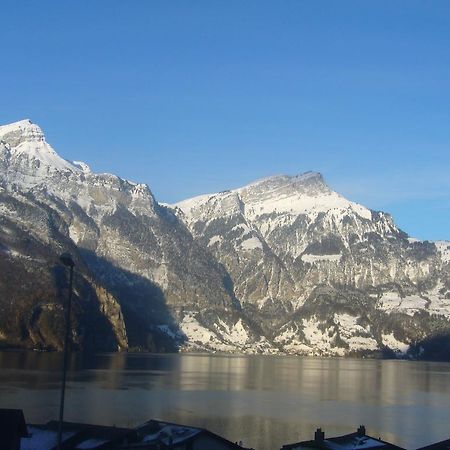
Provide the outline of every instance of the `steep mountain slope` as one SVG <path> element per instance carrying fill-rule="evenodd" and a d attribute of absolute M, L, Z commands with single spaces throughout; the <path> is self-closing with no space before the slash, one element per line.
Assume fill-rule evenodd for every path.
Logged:
<path fill-rule="evenodd" d="M 0 183 L 3 195 L 1 210 L 2 220 L 8 221 L 9 228 L 2 228 L 0 242 L 9 256 L 10 271 L 15 271 L 19 264 L 18 259 L 11 256 L 20 253 L 21 249 L 13 245 L 9 236 L 21 245 L 26 235 L 36 240 L 25 255 L 26 265 L 36 283 L 39 277 L 37 268 L 33 271 L 31 262 L 38 247 L 53 249 L 41 260 L 43 264 L 56 265 L 58 253 L 71 246 L 83 263 L 76 267 L 79 272 L 90 271 L 96 283 L 104 287 L 106 294 L 116 298 L 124 319 L 128 345 L 135 347 L 154 348 L 155 341 L 167 341 L 166 331 L 170 330 L 181 342 L 184 338 L 177 326 L 177 313 L 184 308 L 196 310 L 225 310 L 233 306 L 233 297 L 226 286 L 227 274 L 203 248 L 194 242 L 188 230 L 168 209 L 159 205 L 146 185 L 135 184 L 110 174 L 93 174 L 85 163 L 71 163 L 61 158 L 46 141 L 41 128 L 27 120 L 0 127 Z M 49 302 L 56 302 L 49 280 L 39 280 L 43 286 L 47 286 Z M 2 278 L 2 286 L 11 290 L 11 279 Z M 30 293 L 30 302 L 44 302 Z M 4 340 L 9 342 L 9 334 L 1 327 Z M 7 297 L 2 296 L 2 303 L 12 302 Z M 107 319 L 109 311 L 101 311 Z"/>
<path fill-rule="evenodd" d="M 404 352 L 429 334 L 448 333 L 450 312 L 449 271 L 447 243 L 431 243 L 412 240 L 396 226 L 388 214 L 373 211 L 347 200 L 329 188 L 319 173 L 308 173 L 295 177 L 277 176 L 262 180 L 239 189 L 198 197 L 178 203 L 173 206 L 200 243 L 211 251 L 230 273 L 236 295 L 244 310 L 264 331 L 270 341 L 284 351 L 311 354 L 342 354 L 390 350 Z"/>

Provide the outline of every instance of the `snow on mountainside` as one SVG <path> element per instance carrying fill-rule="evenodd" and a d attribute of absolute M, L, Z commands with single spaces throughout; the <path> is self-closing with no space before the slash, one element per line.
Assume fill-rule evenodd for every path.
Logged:
<path fill-rule="evenodd" d="M 29 120 L 24 120 L 0 127 L 0 161 L 2 173 L 2 183 L 4 187 L 26 190 L 42 191 L 63 198 L 67 201 L 74 201 L 87 212 L 91 209 L 96 209 L 100 215 L 115 211 L 120 201 L 128 201 L 128 207 L 138 210 L 148 211 L 154 201 L 152 194 L 146 185 L 132 183 L 110 174 L 93 174 L 88 165 L 82 162 L 70 162 L 61 158 L 47 142 L 41 129 Z M 121 191 L 124 195 L 119 197 Z"/>
<path fill-rule="evenodd" d="M 446 263 L 450 262 L 450 241 L 436 241 L 435 244 L 437 248 L 441 255 L 442 260 L 445 264 Z"/>
<path fill-rule="evenodd" d="M 432 243 L 413 240 L 397 228 L 389 214 L 372 211 L 343 197 L 329 188 L 320 173 L 308 172 L 297 176 L 276 176 L 260 180 L 238 189 L 196 197 L 172 205 L 179 216 L 188 225 L 196 239 L 213 253 L 230 274 L 236 295 L 243 307 L 275 343 L 286 352 L 314 354 L 342 354 L 368 352 L 390 348 L 394 352 L 413 351 L 418 340 L 430 332 L 441 333 L 448 329 L 450 312 L 447 258 L 450 248 L 446 243 Z M 333 319 L 337 313 L 353 318 L 344 322 Z M 412 317 L 415 329 L 410 330 Z M 429 329 L 424 334 L 420 327 Z"/>
<path fill-rule="evenodd" d="M 450 314 L 450 243 L 414 241 L 399 229 L 388 214 L 371 210 L 348 200 L 330 188 L 319 173 L 311 172 L 295 176 L 280 175 L 260 180 L 238 189 L 196 197 L 171 206 L 158 203 L 147 185 L 130 182 L 112 174 L 95 174 L 86 163 L 64 161 L 47 142 L 40 128 L 28 120 L 0 127 L 0 345 L 47 348 L 59 348 L 62 342 L 57 317 L 61 313 L 62 281 L 57 269 L 57 255 L 69 248 L 77 262 L 76 294 L 79 299 L 73 338 L 79 346 L 107 350 L 135 347 L 156 350 L 179 348 L 186 350 L 333 355 L 403 354 L 436 358 L 449 358 Z"/>
<path fill-rule="evenodd" d="M 337 193 L 329 189 L 324 182 L 321 174 L 313 172 L 308 172 L 304 174 L 292 177 L 281 175 L 262 179 L 238 189 L 219 193 L 199 196 L 175 204 L 183 211 L 188 219 L 192 216 L 198 218 L 204 209 L 204 205 L 213 202 L 217 198 L 235 194 L 242 200 L 246 210 L 246 214 L 250 220 L 267 214 L 282 213 L 291 215 L 306 214 L 316 214 L 334 209 L 339 210 L 352 209 L 362 217 L 371 218 L 371 211 L 356 203 L 349 201 Z"/>
<path fill-rule="evenodd" d="M 33 169 L 31 173 L 22 172 L 13 174 L 14 178 L 19 178 L 23 185 L 32 185 L 39 180 L 44 180 L 51 172 L 62 171 L 66 171 L 75 172 L 79 170 L 76 166 L 60 157 L 46 141 L 43 133 L 40 127 L 28 120 L 23 120 L 12 124 L 0 126 L 0 139 L 4 144 L 1 150 L 3 153 L 2 157 L 6 159 L 13 159 L 17 161 L 21 161 L 22 165 Z"/>
<path fill-rule="evenodd" d="M 0 214 L 0 249 L 4 248 L 8 255 L 28 254 L 31 259 L 41 246 L 54 246 L 49 260 L 42 260 L 48 267 L 48 286 L 41 291 L 24 293 L 31 306 L 40 311 L 42 302 L 52 304 L 61 300 L 49 294 L 52 283 L 59 283 L 57 278 L 52 282 L 51 267 L 58 259 L 53 256 L 76 244 L 78 256 L 87 267 L 81 275 L 85 278 L 94 277 L 96 285 L 101 285 L 107 298 L 117 298 L 120 315 L 113 319 L 109 315 L 109 309 L 100 305 L 100 311 L 111 322 L 114 334 L 117 322 L 123 320 L 129 346 L 148 348 L 170 348 L 186 339 L 177 326 L 179 311 L 185 308 L 193 310 L 212 308 L 225 308 L 234 301 L 224 281 L 226 274 L 210 255 L 194 242 L 189 232 L 169 210 L 159 205 L 146 185 L 129 182 L 111 174 L 95 174 L 82 162 L 71 163 L 59 157 L 47 142 L 40 128 L 29 121 L 22 121 L 0 128 L 0 187 L 2 195 Z M 12 332 L 8 323 L 0 325 L 0 336 L 9 336 L 8 342 L 18 341 L 25 345 L 50 345 L 50 341 L 38 342 L 25 316 L 16 318 L 21 324 Z M 173 343 L 160 329 L 160 325 L 172 327 L 178 343 Z M 6 277 L 0 280 L 0 287 L 14 294 L 14 288 Z M 24 248 L 19 237 L 24 233 L 33 239 L 29 249 Z M 19 259 L 12 257 L 7 259 L 9 272 L 19 267 Z M 11 304 L 9 298 L 3 297 L 0 307 Z M 39 267 L 31 267 L 27 268 L 39 277 Z M 57 340 L 53 339 L 51 345 L 55 347 Z M 20 329 L 28 331 L 20 336 Z"/>

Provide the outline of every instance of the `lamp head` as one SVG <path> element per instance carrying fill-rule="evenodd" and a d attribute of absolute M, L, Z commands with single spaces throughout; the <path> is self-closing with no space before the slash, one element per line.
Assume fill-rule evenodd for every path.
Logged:
<path fill-rule="evenodd" d="M 60 260 L 65 266 L 73 268 L 75 264 L 70 253 L 64 253 L 60 256 Z"/>

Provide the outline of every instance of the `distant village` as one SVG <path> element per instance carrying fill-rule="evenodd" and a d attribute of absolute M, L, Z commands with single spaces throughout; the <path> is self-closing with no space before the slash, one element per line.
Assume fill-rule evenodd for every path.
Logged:
<path fill-rule="evenodd" d="M 183 425 L 157 420 L 150 420 L 134 428 L 126 428 L 78 423 L 51 421 L 45 424 L 27 424 L 22 410 L 16 409 L 0 409 L 0 450 L 134 450 L 217 450 L 240 449 L 255 450 L 244 446 L 243 442 L 233 442 L 204 428 Z M 355 432 L 335 437 L 327 437 L 324 431 L 319 427 L 316 431 L 313 439 L 284 445 L 279 450 L 323 449 L 328 450 L 343 450 L 390 449 L 405 450 L 400 447 L 378 438 L 367 436 L 365 426 L 361 425 Z M 417 450 L 442 450 L 450 448 L 450 439 L 416 449 Z"/>

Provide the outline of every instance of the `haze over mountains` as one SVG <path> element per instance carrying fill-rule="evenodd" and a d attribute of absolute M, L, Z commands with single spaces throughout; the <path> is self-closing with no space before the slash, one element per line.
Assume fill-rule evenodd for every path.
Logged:
<path fill-rule="evenodd" d="M 159 204 L 146 185 L 133 183 L 111 174 L 94 174 L 85 163 L 64 161 L 46 141 L 42 129 L 28 120 L 0 127 L 0 344 L 5 347 L 60 349 L 62 344 L 63 316 L 62 304 L 67 288 L 64 271 L 58 263 L 59 254 L 69 250 L 76 260 L 75 305 L 72 339 L 76 347 L 94 350 L 140 349 L 159 350 L 192 350 L 330 355 L 406 355 L 431 358 L 449 358 L 450 314 L 450 243 L 417 241 L 398 228 L 388 213 L 372 211 L 335 193 L 318 173 L 307 173 L 294 177 L 282 175 L 264 179 L 238 189 L 198 197 L 170 205 Z"/>

